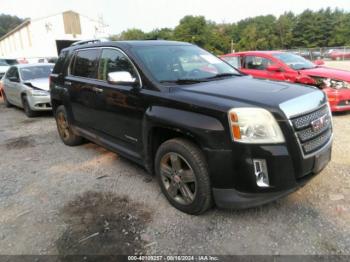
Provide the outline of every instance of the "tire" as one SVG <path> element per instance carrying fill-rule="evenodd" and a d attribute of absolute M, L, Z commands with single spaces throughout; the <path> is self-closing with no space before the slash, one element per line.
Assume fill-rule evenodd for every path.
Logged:
<path fill-rule="evenodd" d="M 55 112 L 55 116 L 58 132 L 63 143 L 69 146 L 75 146 L 79 145 L 83 143 L 83 139 L 82 137 L 75 134 L 72 129 L 70 125 L 67 117 L 67 113 L 65 107 L 62 105 L 57 108 Z"/>
<path fill-rule="evenodd" d="M 5 106 L 8 108 L 12 106 L 12 105 L 7 99 L 5 92 L 2 92 L 2 94 Z"/>
<path fill-rule="evenodd" d="M 27 99 L 26 96 L 23 96 L 22 99 L 22 103 L 24 111 L 26 116 L 30 118 L 35 117 L 37 116 L 37 112 L 33 111 L 30 107 Z"/>
<path fill-rule="evenodd" d="M 163 193 L 171 204 L 176 208 L 183 212 L 193 215 L 198 215 L 209 209 L 212 205 L 212 194 L 207 164 L 203 152 L 194 144 L 186 139 L 176 138 L 164 142 L 159 148 L 156 154 L 155 161 L 155 168 L 157 179 Z"/>

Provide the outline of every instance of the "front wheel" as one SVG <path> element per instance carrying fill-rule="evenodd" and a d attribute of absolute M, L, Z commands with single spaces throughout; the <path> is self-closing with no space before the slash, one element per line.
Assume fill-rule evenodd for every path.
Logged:
<path fill-rule="evenodd" d="M 30 107 L 29 103 L 25 95 L 24 97 L 23 95 L 22 99 L 22 103 L 24 110 L 25 113 L 27 117 L 31 118 L 37 116 L 37 112 L 33 111 Z"/>
<path fill-rule="evenodd" d="M 186 139 L 176 138 L 164 142 L 159 148 L 156 155 L 155 166 L 157 178 L 163 193 L 171 204 L 178 209 L 186 213 L 196 215 L 203 213 L 211 207 L 212 203 L 212 198 L 210 182 L 206 160 L 201 150 L 194 144 Z"/>

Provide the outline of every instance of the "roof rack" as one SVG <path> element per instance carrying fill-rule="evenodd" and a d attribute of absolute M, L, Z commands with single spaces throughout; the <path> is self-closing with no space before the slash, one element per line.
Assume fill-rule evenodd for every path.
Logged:
<path fill-rule="evenodd" d="M 84 40 L 75 42 L 70 46 L 74 46 L 88 44 L 99 43 L 103 41 L 100 39 L 91 39 L 89 40 Z"/>

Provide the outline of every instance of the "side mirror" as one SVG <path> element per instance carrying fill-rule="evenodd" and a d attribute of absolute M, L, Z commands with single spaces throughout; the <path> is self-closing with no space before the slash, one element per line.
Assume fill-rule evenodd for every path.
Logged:
<path fill-rule="evenodd" d="M 325 65 L 325 62 L 321 59 L 317 59 L 319 60 L 315 60 L 314 63 L 315 65 L 322 66 L 320 65 Z"/>
<path fill-rule="evenodd" d="M 9 77 L 9 80 L 12 82 L 19 82 L 19 79 L 16 77 Z"/>
<path fill-rule="evenodd" d="M 132 76 L 129 72 L 125 71 L 122 71 L 118 72 L 112 72 L 108 73 L 108 82 L 114 84 L 132 84 L 136 83 L 136 78 L 132 77 Z"/>
<path fill-rule="evenodd" d="M 266 71 L 273 72 L 281 72 L 282 70 L 279 66 L 275 65 L 269 65 L 266 69 L 268 70 Z"/>

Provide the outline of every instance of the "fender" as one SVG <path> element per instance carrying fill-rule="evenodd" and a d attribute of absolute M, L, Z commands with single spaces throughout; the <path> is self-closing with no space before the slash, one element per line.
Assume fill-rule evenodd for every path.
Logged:
<path fill-rule="evenodd" d="M 149 164 L 151 160 L 151 146 L 152 138 L 150 134 L 152 134 L 152 129 L 156 127 L 165 128 L 182 134 L 197 142 L 203 150 L 208 149 L 218 149 L 222 150 L 227 148 L 228 150 L 230 143 L 229 136 L 226 132 L 224 127 L 220 120 L 213 117 L 194 112 L 160 106 L 154 106 L 147 109 L 143 121 L 143 130 L 142 134 L 144 151 L 147 169 L 149 168 Z"/>

